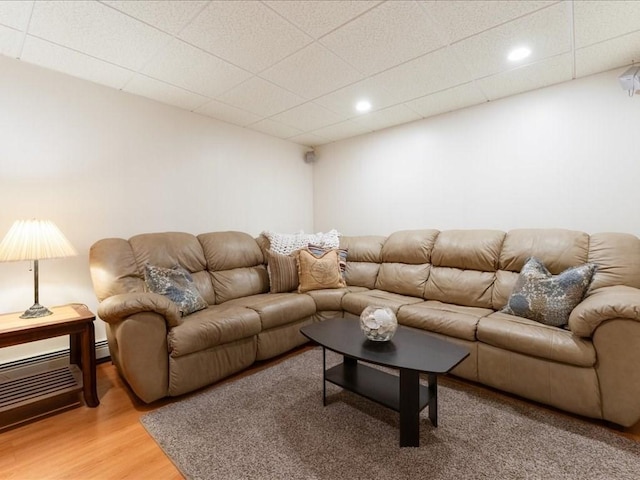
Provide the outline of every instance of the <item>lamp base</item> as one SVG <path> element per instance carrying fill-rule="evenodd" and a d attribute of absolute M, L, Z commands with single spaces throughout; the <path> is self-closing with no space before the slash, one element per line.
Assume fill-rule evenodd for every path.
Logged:
<path fill-rule="evenodd" d="M 20 318 L 26 319 L 43 317 L 53 314 L 47 307 L 42 306 L 37 302 L 33 305 L 20 316 Z"/>

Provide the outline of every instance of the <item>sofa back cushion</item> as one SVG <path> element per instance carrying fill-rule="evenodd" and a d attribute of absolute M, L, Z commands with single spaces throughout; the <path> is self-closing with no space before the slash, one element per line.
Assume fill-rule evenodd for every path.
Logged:
<path fill-rule="evenodd" d="M 197 237 L 202 247 L 215 293 L 215 303 L 219 304 L 236 298 L 269 292 L 269 281 L 262 250 L 254 238 L 244 232 L 214 232 L 202 234 Z"/>
<path fill-rule="evenodd" d="M 556 275 L 571 267 L 583 264 L 588 261 L 589 241 L 589 236 L 583 232 L 560 229 L 516 229 L 508 232 L 505 237 L 499 261 L 499 269 L 496 275 L 492 301 L 494 309 L 499 310 L 505 306 L 518 278 L 520 272 L 529 257 L 534 257 L 542 261 L 551 274 Z"/>
<path fill-rule="evenodd" d="M 436 239 L 440 232 L 435 229 L 426 229 L 422 230 L 406 230 L 393 233 L 385 240 L 381 253 L 381 261 L 387 263 L 420 264 L 427 264 L 431 263 L 432 252 Z"/>
<path fill-rule="evenodd" d="M 441 232 L 437 239 L 432 255 L 432 262 L 434 266 L 456 268 L 464 270 L 471 270 L 489 272 L 495 272 L 498 268 L 498 263 L 505 236 L 505 232 L 493 230 L 449 230 Z"/>
<path fill-rule="evenodd" d="M 141 292 L 145 290 L 144 278 L 143 273 L 139 269 L 131 245 L 127 240 L 119 238 L 109 238 L 99 240 L 90 247 L 90 271 L 95 293 L 100 302 L 111 296 L 119 294 Z"/>
<path fill-rule="evenodd" d="M 381 255 L 382 247 L 386 237 L 382 236 L 341 236 L 339 248 L 348 250 L 345 278 L 347 285 L 365 287 L 371 289 L 375 288 L 375 284 L 382 260 Z"/>
<path fill-rule="evenodd" d="M 393 233 L 385 240 L 381 253 L 382 261 L 376 281 L 375 288 L 395 293 L 419 297 L 423 296 L 425 287 L 431 268 L 430 264 L 433 247 L 439 232 L 438 230 L 406 230 Z"/>
<path fill-rule="evenodd" d="M 190 272 L 197 290 L 208 304 L 215 303 L 215 295 L 210 276 L 207 271 L 207 264 L 203 250 L 197 238 L 192 234 L 181 232 L 165 232 L 163 233 L 151 233 L 136 235 L 129 240 L 141 278 L 144 278 L 144 267 L 147 263 L 154 266 L 168 268 L 172 268 L 177 265 Z"/>
<path fill-rule="evenodd" d="M 424 290 L 424 298 L 443 302 L 475 307 L 492 308 L 493 285 L 495 281 L 500 253 L 505 236 L 504 232 L 492 230 L 450 230 L 441 232 L 436 239 L 431 256 L 432 268 Z"/>
<path fill-rule="evenodd" d="M 598 265 L 591 288 L 593 290 L 602 287 L 617 285 L 626 285 L 640 289 L 640 239 L 634 235 L 623 233 L 598 233 L 590 236 L 588 261 Z"/>

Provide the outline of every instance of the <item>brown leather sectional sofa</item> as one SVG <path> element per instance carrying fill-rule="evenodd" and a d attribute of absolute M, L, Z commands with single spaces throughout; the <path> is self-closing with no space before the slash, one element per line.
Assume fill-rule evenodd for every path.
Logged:
<path fill-rule="evenodd" d="M 90 253 L 91 275 L 100 305 L 97 313 L 106 322 L 111 358 L 136 395 L 146 402 L 193 391 L 241 370 L 255 362 L 276 356 L 306 342 L 298 330 L 303 325 L 335 316 L 358 315 L 369 304 L 390 306 L 397 314 L 399 323 L 446 337 L 471 349 L 471 355 L 454 370 L 453 374 L 575 413 L 629 427 L 640 419 L 640 238 L 624 233 L 589 234 L 567 230 L 514 230 L 507 233 L 493 230 L 417 230 L 396 232 L 389 236 L 341 237 L 341 247 L 348 249 L 346 288 L 294 293 L 269 294 L 269 280 L 263 253 L 269 241 L 239 232 L 215 232 L 195 236 L 185 233 L 142 234 L 129 239 L 103 239 L 94 244 Z M 557 328 L 498 312 L 506 304 L 521 267 L 530 255 L 541 259 L 553 274 L 589 261 L 599 265 L 588 295 L 571 313 L 568 328 Z M 161 295 L 145 292 L 143 267 L 146 262 L 163 267 L 181 266 L 190 271 L 198 289 L 210 306 L 182 319 L 176 305 Z"/>

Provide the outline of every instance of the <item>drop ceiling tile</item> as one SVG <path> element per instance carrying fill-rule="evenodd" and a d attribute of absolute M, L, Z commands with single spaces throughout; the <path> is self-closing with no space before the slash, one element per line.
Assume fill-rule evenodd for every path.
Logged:
<path fill-rule="evenodd" d="M 11 28 L 0 25 L 0 54 L 13 58 L 17 58 L 19 56 L 19 52 L 23 37 L 23 33 Z"/>
<path fill-rule="evenodd" d="M 335 90 L 339 88 L 362 79 L 363 75 L 320 44 L 314 43 L 293 54 L 260 74 L 260 76 L 272 82 L 306 98 L 311 99 Z"/>
<path fill-rule="evenodd" d="M 208 116 L 230 123 L 241 126 L 245 126 L 258 121 L 263 117 L 214 100 L 212 100 L 207 103 L 196 110 L 196 113 Z"/>
<path fill-rule="evenodd" d="M 334 125 L 319 129 L 309 133 L 334 141 L 372 132 L 372 130 L 351 120 L 350 120 Z"/>
<path fill-rule="evenodd" d="M 120 0 L 103 0 L 102 2 L 112 7 L 159 29 L 172 34 L 176 34 L 201 10 L 207 5 L 208 1 L 201 1 L 191 0 L 187 1 L 177 0 L 148 0 L 142 1 Z"/>
<path fill-rule="evenodd" d="M 193 110 L 201 106 L 209 100 L 207 98 L 142 75 L 137 74 L 123 89 L 124 91 L 156 100 L 160 102 L 176 106 L 188 110 Z"/>
<path fill-rule="evenodd" d="M 234 1 L 232 2 L 213 2 L 189 25 L 179 34 L 181 38 L 234 64 L 256 73 L 268 67 L 312 42 L 312 38 L 305 34 L 262 3 L 251 1 Z"/>
<path fill-rule="evenodd" d="M 384 88 L 384 82 L 374 79 L 367 79 L 318 98 L 314 102 L 328 109 L 346 117 L 353 117 L 361 114 L 355 110 L 356 103 L 361 100 L 367 100 L 371 102 L 373 111 L 378 110 L 399 103 L 397 97 Z"/>
<path fill-rule="evenodd" d="M 630 1 L 592 1 L 574 1 L 575 42 L 576 48 L 579 48 L 629 33 L 640 30 L 640 2 L 636 0 Z"/>
<path fill-rule="evenodd" d="M 570 4 L 564 2 L 495 28 L 452 45 L 453 52 L 467 67 L 476 79 L 515 68 L 524 64 L 534 63 L 542 59 L 570 51 L 571 47 L 570 10 Z M 519 65 L 506 59 L 509 51 L 518 46 L 528 46 L 532 51 L 531 55 Z"/>
<path fill-rule="evenodd" d="M 438 1 L 420 1 L 440 30 L 444 32 L 447 37 L 448 41 L 452 43 L 481 32 L 553 4 L 558 0 L 550 1 L 475 0 Z"/>
<path fill-rule="evenodd" d="M 304 102 L 303 98 L 296 95 L 266 81 L 257 77 L 253 77 L 245 82 L 220 96 L 219 100 L 245 110 L 264 116 L 270 116 L 281 112 Z"/>
<path fill-rule="evenodd" d="M 309 131 L 314 130 L 337 123 L 345 119 L 344 117 L 332 112 L 321 106 L 314 103 L 307 103 L 281 113 L 272 117 L 273 120 L 298 128 L 302 131 Z"/>
<path fill-rule="evenodd" d="M 577 50 L 575 54 L 576 68 L 576 76 L 581 77 L 619 67 L 631 65 L 633 63 L 640 63 L 640 31 L 599 43 L 583 48 Z"/>
<path fill-rule="evenodd" d="M 26 29 L 33 4 L 33 1 L 16 1 L 18 0 L 8 1 L 0 1 L 0 25 L 7 26 L 17 30 L 23 31 Z"/>
<path fill-rule="evenodd" d="M 29 34 L 78 51 L 137 71 L 158 48 L 169 40 L 170 36 L 158 30 L 98 2 L 71 2 L 39 1 L 35 4 L 29 28 Z"/>
<path fill-rule="evenodd" d="M 393 92 L 399 101 L 406 101 L 471 81 L 472 76 L 462 63 L 458 61 L 448 48 L 443 48 L 381 73 L 372 77 L 388 90 Z"/>
<path fill-rule="evenodd" d="M 394 1 L 381 4 L 352 21 L 322 38 L 320 42 L 361 72 L 367 74 L 373 74 L 442 47 L 444 43 L 438 36 L 424 9 L 412 1 Z"/>
<path fill-rule="evenodd" d="M 409 108 L 403 105 L 396 105 L 383 110 L 362 115 L 352 120 L 355 123 L 361 125 L 366 128 L 374 131 L 418 120 L 422 118 L 422 117 Z"/>
<path fill-rule="evenodd" d="M 329 139 L 316 135 L 309 133 L 298 135 L 291 137 L 286 140 L 288 140 L 295 143 L 307 146 L 312 147 L 324 144 L 331 142 Z"/>
<path fill-rule="evenodd" d="M 492 100 L 528 91 L 571 80 L 572 78 L 572 54 L 565 54 L 559 56 L 503 73 L 485 78 L 477 81 L 478 87 Z"/>
<path fill-rule="evenodd" d="M 421 115 L 425 118 L 437 115 L 443 113 L 483 103 L 487 101 L 479 89 L 473 83 L 470 83 L 429 95 L 406 103 L 407 106 Z"/>
<path fill-rule="evenodd" d="M 249 126 L 248 128 L 281 138 L 288 138 L 303 133 L 300 129 L 269 119 L 265 119 Z"/>
<path fill-rule="evenodd" d="M 212 97 L 219 95 L 251 77 L 252 74 L 212 55 L 200 49 L 175 39 L 157 53 L 151 62 L 143 68 L 142 73 L 165 82 L 187 89 L 199 94 Z"/>
<path fill-rule="evenodd" d="M 133 71 L 112 64 L 61 46 L 47 42 L 31 36 L 27 36 L 21 58 L 24 61 L 80 78 L 119 89 L 123 87 L 130 78 L 134 75 Z"/>
<path fill-rule="evenodd" d="M 323 1 L 265 1 L 261 2 L 175 1 L 0 1 L 0 54 L 17 57 L 25 40 L 22 60 L 110 86 L 146 96 L 225 121 L 308 144 L 326 143 L 415 119 L 413 112 L 428 116 L 571 79 L 571 39 L 572 11 L 575 19 L 575 75 L 582 76 L 640 62 L 640 1 L 433 1 L 345 2 Z M 504 59 L 516 41 L 528 44 L 535 52 L 523 65 L 513 65 Z M 363 115 L 354 110 L 356 101 L 367 97 L 373 104 L 373 112 Z M 28 37 L 22 33 L 34 8 Z M 171 37 L 183 29 L 185 42 Z"/>
<path fill-rule="evenodd" d="M 304 0 L 295 1 L 289 0 L 282 1 L 265 1 L 267 5 L 311 36 L 317 39 L 380 3 L 380 1 L 353 1 L 317 0 L 312 1 Z"/>

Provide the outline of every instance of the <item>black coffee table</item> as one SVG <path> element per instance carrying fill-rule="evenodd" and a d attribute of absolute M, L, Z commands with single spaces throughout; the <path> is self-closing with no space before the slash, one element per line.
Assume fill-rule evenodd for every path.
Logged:
<path fill-rule="evenodd" d="M 330 382 L 400 413 L 400 446 L 419 446 L 419 412 L 429 406 L 429 419 L 437 428 L 437 374 L 446 374 L 469 355 L 468 349 L 416 329 L 400 326 L 390 342 L 376 342 L 368 340 L 361 331 L 358 319 L 336 318 L 302 327 L 300 332 L 308 338 L 323 347 L 323 403 L 326 407 L 326 381 Z M 344 358 L 342 363 L 326 370 L 326 349 L 342 354 Z M 387 373 L 358 362 L 360 361 L 399 369 L 399 376 Z M 428 373 L 428 387 L 419 383 L 419 372 Z"/>

